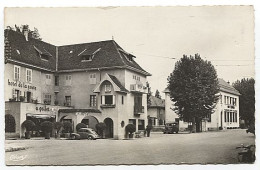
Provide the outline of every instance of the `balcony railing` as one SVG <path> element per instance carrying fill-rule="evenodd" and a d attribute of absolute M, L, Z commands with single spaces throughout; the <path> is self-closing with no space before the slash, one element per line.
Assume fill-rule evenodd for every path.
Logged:
<path fill-rule="evenodd" d="M 140 114 L 144 113 L 144 106 L 134 106 L 134 114 L 136 115 L 140 115 Z"/>

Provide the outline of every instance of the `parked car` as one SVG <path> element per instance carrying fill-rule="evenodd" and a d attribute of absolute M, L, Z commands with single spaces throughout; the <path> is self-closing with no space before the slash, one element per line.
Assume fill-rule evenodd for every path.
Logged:
<path fill-rule="evenodd" d="M 74 140 L 85 139 L 92 140 L 99 139 L 100 137 L 93 129 L 89 128 L 82 128 L 80 129 L 79 129 L 77 133 L 72 133 L 71 132 L 70 139 Z"/>
<path fill-rule="evenodd" d="M 172 123 L 167 123 L 165 124 L 165 128 L 163 132 L 164 132 L 164 134 L 168 133 L 166 134 L 172 133 L 170 134 L 177 133 L 178 133 L 179 129 L 179 124 L 176 122 Z"/>

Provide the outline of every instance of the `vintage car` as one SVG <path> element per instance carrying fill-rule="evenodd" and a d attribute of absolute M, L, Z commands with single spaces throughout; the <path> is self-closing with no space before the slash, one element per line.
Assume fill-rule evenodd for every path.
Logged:
<path fill-rule="evenodd" d="M 174 133 L 178 133 L 179 129 L 179 124 L 176 122 L 172 123 L 167 123 L 165 124 L 165 128 L 163 132 L 165 133 L 163 134 L 169 134 L 169 133 L 173 134 Z"/>
<path fill-rule="evenodd" d="M 70 139 L 75 140 L 85 139 L 92 140 L 99 139 L 100 137 L 93 129 L 89 128 L 82 128 L 80 129 L 79 129 L 77 133 L 71 133 L 70 135 Z"/>

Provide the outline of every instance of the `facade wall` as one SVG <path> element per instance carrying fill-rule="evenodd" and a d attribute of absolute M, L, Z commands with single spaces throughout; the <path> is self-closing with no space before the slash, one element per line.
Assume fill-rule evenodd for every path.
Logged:
<path fill-rule="evenodd" d="M 231 128 L 238 128 L 239 126 L 239 96 L 228 93 L 221 91 L 220 94 L 221 98 L 218 101 L 213 114 L 212 112 L 210 121 L 208 120 L 202 121 L 202 131 L 215 130 Z M 178 115 L 170 108 L 173 108 L 173 103 L 170 99 L 170 97 L 169 93 L 165 93 L 165 109 L 166 123 L 175 121 L 175 118 L 178 118 Z M 229 111 L 236 112 L 236 122 L 234 121 L 227 121 L 227 117 L 225 122 L 225 111 Z M 232 105 L 228 104 L 225 104 L 224 96 L 232 97 L 232 98 L 236 99 L 236 106 L 232 107 L 233 108 L 229 107 Z M 180 121 L 179 124 L 180 130 L 183 130 L 189 127 L 187 122 Z"/>
<path fill-rule="evenodd" d="M 20 80 L 15 80 L 14 77 L 14 67 L 19 65 L 11 64 L 13 63 L 8 63 L 6 64 L 5 65 L 5 76 L 4 81 L 5 91 L 4 95 L 5 97 L 5 101 L 9 101 L 10 98 L 13 98 L 13 89 L 21 91 L 20 96 L 24 96 L 26 92 L 31 92 L 32 98 L 32 99 L 36 99 L 39 103 L 43 102 L 43 98 L 42 94 L 45 93 L 49 93 L 53 95 L 54 95 L 53 89 L 53 85 L 46 85 L 45 80 L 45 74 L 40 71 L 33 69 L 32 70 L 32 83 L 26 82 L 26 68 L 29 69 L 29 68 L 23 66 L 19 66 L 20 68 Z M 53 73 L 47 73 L 50 74 L 52 78 L 53 77 Z"/>
<path fill-rule="evenodd" d="M 207 128 L 212 129 L 216 129 L 220 128 L 224 129 L 231 128 L 238 128 L 239 126 L 239 96 L 224 92 L 220 92 L 220 95 L 222 99 L 219 99 L 217 104 L 216 107 L 215 111 L 211 116 L 211 122 L 207 122 Z M 236 99 L 236 105 L 229 104 L 225 103 L 225 96 L 230 98 L 231 97 L 235 99 Z M 230 116 L 228 120 L 227 117 L 227 113 L 226 116 L 226 122 L 225 119 L 225 111 L 232 112 L 232 114 L 235 112 L 238 114 L 235 114 L 235 118 L 233 118 L 233 114 L 231 120 L 230 122 Z"/>

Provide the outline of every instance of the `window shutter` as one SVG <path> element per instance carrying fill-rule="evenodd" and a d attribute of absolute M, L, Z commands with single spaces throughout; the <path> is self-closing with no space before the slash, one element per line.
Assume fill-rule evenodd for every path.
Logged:
<path fill-rule="evenodd" d="M 15 89 L 12 89 L 12 98 L 15 98 Z"/>
<path fill-rule="evenodd" d="M 105 96 L 102 96 L 102 101 L 101 102 L 102 104 L 106 104 L 105 101 Z"/>
<path fill-rule="evenodd" d="M 101 96 L 101 106 L 103 103 L 103 96 Z"/>
<path fill-rule="evenodd" d="M 24 91 L 24 101 L 27 101 L 27 98 L 26 91 Z"/>
<path fill-rule="evenodd" d="M 115 95 L 113 95 L 113 99 L 112 104 L 115 105 Z"/>
<path fill-rule="evenodd" d="M 21 91 L 19 91 L 19 98 L 21 95 Z"/>

